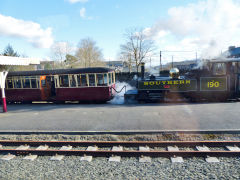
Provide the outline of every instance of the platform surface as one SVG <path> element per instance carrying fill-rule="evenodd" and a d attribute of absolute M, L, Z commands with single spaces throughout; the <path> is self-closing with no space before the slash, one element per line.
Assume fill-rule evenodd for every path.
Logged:
<path fill-rule="evenodd" d="M 144 130 L 204 130 L 227 129 L 240 129 L 240 102 L 233 102 L 231 103 L 194 103 L 154 104 L 139 104 L 123 105 L 101 104 L 64 104 L 60 105 L 54 104 L 18 104 L 8 105 L 8 113 L 2 113 L 0 110 L 0 131 L 24 130 L 25 131 L 108 131 Z"/>

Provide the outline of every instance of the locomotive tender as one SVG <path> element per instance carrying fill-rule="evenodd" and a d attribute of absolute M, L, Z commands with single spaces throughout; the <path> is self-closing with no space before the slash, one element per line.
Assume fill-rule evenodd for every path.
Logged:
<path fill-rule="evenodd" d="M 179 75 L 179 70 L 176 68 L 171 69 L 169 73 L 169 77 L 164 77 L 160 76 L 156 77 L 152 75 L 146 79 L 144 76 L 144 64 L 141 65 L 141 80 L 138 81 L 137 86 L 137 90 L 130 90 L 126 92 L 125 97 L 126 103 L 130 100 L 145 101 L 162 101 L 170 99 L 176 100 L 177 99 L 188 99 L 192 101 L 199 101 L 203 100 L 212 101 L 225 101 L 229 99 L 238 99 L 240 94 L 240 58 L 223 58 L 225 59 L 210 60 L 206 60 L 204 66 L 200 69 L 194 69 L 186 73 L 182 76 Z"/>

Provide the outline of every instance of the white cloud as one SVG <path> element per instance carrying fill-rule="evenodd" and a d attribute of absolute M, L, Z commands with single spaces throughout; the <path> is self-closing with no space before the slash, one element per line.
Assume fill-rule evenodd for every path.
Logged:
<path fill-rule="evenodd" d="M 71 3 L 74 4 L 75 3 L 79 3 L 77 2 L 83 3 L 88 2 L 88 0 L 67 0 Z"/>
<path fill-rule="evenodd" d="M 40 24 L 34 22 L 17 19 L 9 16 L 5 16 L 0 14 L 0 36 L 4 36 L 11 37 L 21 38 L 31 43 L 33 46 L 41 48 L 49 48 L 52 44 L 53 43 L 52 30 L 51 28 L 43 29 L 41 28 Z"/>
<path fill-rule="evenodd" d="M 88 16 L 86 16 L 86 9 L 85 8 L 81 8 L 80 11 L 80 17 L 87 20 L 92 20 L 93 18 L 94 17 Z"/>
<path fill-rule="evenodd" d="M 167 40 L 168 38 L 169 40 L 168 44 L 161 44 L 161 47 L 174 49 L 179 50 L 194 50 L 201 51 L 202 57 L 206 58 L 215 56 L 219 54 L 223 50 L 227 49 L 228 46 L 233 45 L 240 46 L 240 2 L 236 0 L 205 0 L 179 7 L 173 7 L 168 10 L 168 18 L 159 20 L 153 27 L 145 29 L 150 37 L 160 40 L 159 39 L 159 33 L 163 35 L 160 38 Z"/>
<path fill-rule="evenodd" d="M 153 37 L 156 38 L 158 39 L 164 37 L 168 34 L 169 34 L 167 31 L 163 30 L 157 31 L 159 32 L 154 33 L 154 36 L 153 36 L 152 31 L 152 29 L 148 27 L 149 28 L 145 28 L 143 31 L 143 34 L 148 37 L 153 38 Z"/>
<path fill-rule="evenodd" d="M 80 11 L 80 15 L 83 19 L 84 18 L 86 17 L 85 13 L 86 15 L 86 9 L 85 8 L 81 8 Z"/>

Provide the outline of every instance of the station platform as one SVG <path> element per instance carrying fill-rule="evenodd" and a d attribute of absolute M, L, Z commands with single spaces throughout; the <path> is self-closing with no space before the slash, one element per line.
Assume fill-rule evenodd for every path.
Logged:
<path fill-rule="evenodd" d="M 175 130 L 192 130 L 196 131 L 209 130 L 226 130 L 231 129 L 236 130 L 240 130 L 240 117 L 239 112 L 240 106 L 240 102 L 229 102 L 227 103 L 184 103 L 144 104 L 117 105 L 109 104 L 64 104 L 60 105 L 54 104 L 42 104 L 38 103 L 30 104 L 12 104 L 8 105 L 8 112 L 3 114 L 0 110 L 0 131 L 110 131 L 152 131 Z"/>

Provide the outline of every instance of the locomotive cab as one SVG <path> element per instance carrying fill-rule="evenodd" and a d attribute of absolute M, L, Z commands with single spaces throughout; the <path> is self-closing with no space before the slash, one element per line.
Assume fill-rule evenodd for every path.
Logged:
<path fill-rule="evenodd" d="M 227 78 L 226 82 L 227 84 L 227 90 L 226 90 L 229 97 L 231 99 L 239 98 L 240 94 L 240 59 L 238 58 L 230 58 L 232 59 L 219 60 L 215 60 L 211 62 L 211 68 L 212 76 L 219 77 L 225 77 Z"/>

